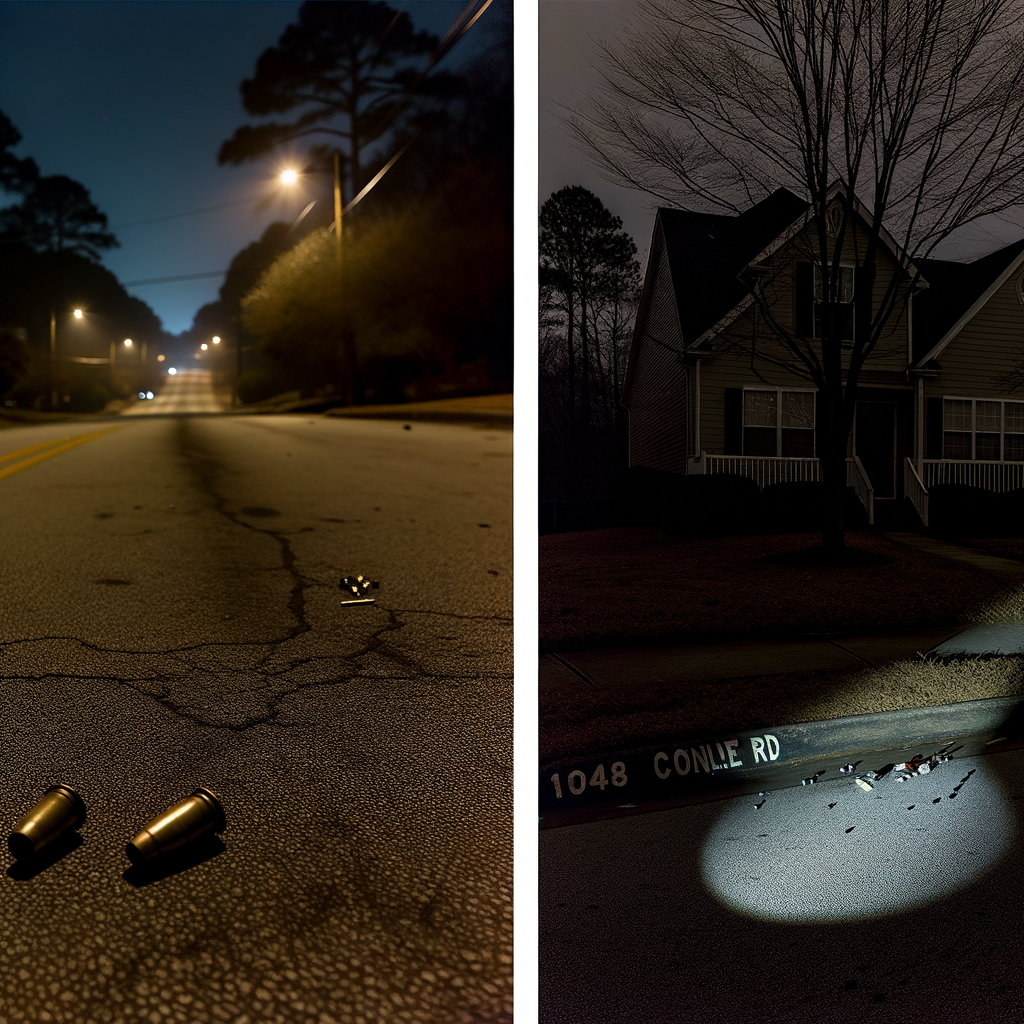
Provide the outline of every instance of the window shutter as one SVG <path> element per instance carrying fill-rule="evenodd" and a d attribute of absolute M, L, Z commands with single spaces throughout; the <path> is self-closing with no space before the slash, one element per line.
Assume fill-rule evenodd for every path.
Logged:
<path fill-rule="evenodd" d="M 730 455 L 742 455 L 743 403 L 743 388 L 725 388 L 724 418 L 725 426 L 724 436 L 725 454 Z"/>
<path fill-rule="evenodd" d="M 943 399 L 939 397 L 928 397 L 927 401 L 926 414 L 926 440 L 925 457 L 929 459 L 942 459 L 943 427 Z"/>
<path fill-rule="evenodd" d="M 795 316 L 796 332 L 799 337 L 809 338 L 813 337 L 814 313 L 814 289 L 813 264 L 799 261 L 796 265 L 796 307 Z"/>

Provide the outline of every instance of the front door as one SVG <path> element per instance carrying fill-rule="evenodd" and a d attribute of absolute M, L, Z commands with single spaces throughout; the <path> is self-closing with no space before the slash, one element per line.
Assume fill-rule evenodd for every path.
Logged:
<path fill-rule="evenodd" d="M 854 452 L 859 457 L 871 483 L 876 498 L 894 498 L 896 474 L 896 405 L 892 402 L 870 401 L 859 401 L 856 408 Z"/>

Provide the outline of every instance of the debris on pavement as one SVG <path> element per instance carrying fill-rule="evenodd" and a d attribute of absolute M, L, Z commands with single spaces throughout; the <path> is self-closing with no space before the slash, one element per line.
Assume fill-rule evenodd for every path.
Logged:
<path fill-rule="evenodd" d="M 342 605 L 375 605 L 375 599 L 366 596 L 370 590 L 379 589 L 379 582 L 360 575 L 343 577 L 339 582 L 339 586 L 342 590 L 352 594 L 354 598 L 341 601 Z"/>
<path fill-rule="evenodd" d="M 196 841 L 224 831 L 226 824 L 225 813 L 217 795 L 207 788 L 199 788 L 187 799 L 176 804 L 149 822 L 141 832 L 127 844 L 125 851 L 129 860 L 137 867 L 150 863 L 168 854 L 179 851 Z"/>
<path fill-rule="evenodd" d="M 23 817 L 9 837 L 8 846 L 12 856 L 19 860 L 35 856 L 44 848 L 69 831 L 79 828 L 86 819 L 86 810 L 84 802 L 78 793 L 69 786 L 58 784 L 50 787 L 46 790 L 42 799 Z"/>
<path fill-rule="evenodd" d="M 874 788 L 871 783 L 864 779 L 857 778 L 855 781 L 858 786 L 866 791 L 870 791 Z"/>

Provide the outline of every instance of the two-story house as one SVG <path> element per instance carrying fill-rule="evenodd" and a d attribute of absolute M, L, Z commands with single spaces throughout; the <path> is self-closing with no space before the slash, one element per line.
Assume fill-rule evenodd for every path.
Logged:
<path fill-rule="evenodd" d="M 629 411 L 629 463 L 682 474 L 736 474 L 751 478 L 762 488 L 781 482 L 818 479 L 816 392 L 765 320 L 812 342 L 820 334 L 821 290 L 814 264 L 809 204 L 782 188 L 737 217 L 659 209 L 621 400 Z M 877 309 L 893 286 L 893 309 L 880 340 L 861 371 L 847 462 L 847 483 L 855 489 L 873 523 L 876 504 L 908 496 L 927 526 L 929 487 L 958 482 L 1001 492 L 1024 487 L 1024 393 L 1014 393 L 1006 376 L 1024 360 L 1024 239 L 968 264 L 929 259 L 915 266 L 884 231 L 872 301 Z M 853 338 L 854 269 L 862 257 L 866 223 L 854 199 L 841 253 L 840 300 L 848 304 L 843 338 Z M 832 231 L 838 230 L 842 207 L 834 202 L 826 219 Z M 838 184 L 830 197 L 846 198 Z"/>

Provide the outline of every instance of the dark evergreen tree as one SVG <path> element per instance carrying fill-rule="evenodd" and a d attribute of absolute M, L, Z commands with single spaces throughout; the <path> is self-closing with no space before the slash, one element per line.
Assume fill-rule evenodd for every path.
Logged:
<path fill-rule="evenodd" d="M 70 251 L 97 261 L 101 250 L 117 247 L 120 243 L 107 229 L 107 216 L 95 206 L 87 189 L 78 182 L 62 175 L 37 178 L 19 187 L 24 196 L 23 202 L 0 211 L 0 236 L 22 242 L 38 252 Z"/>
<path fill-rule="evenodd" d="M 554 500 L 578 504 L 606 496 L 625 422 L 618 407 L 625 356 L 624 346 L 630 334 L 639 288 L 639 270 L 635 242 L 622 229 L 621 219 L 613 215 L 596 195 L 581 186 L 569 186 L 553 194 L 542 206 L 540 217 L 541 344 L 540 387 L 542 489 Z"/>
<path fill-rule="evenodd" d="M 309 0 L 300 7 L 298 23 L 288 26 L 277 44 L 258 57 L 255 76 L 242 82 L 241 91 L 245 110 L 256 117 L 295 111 L 294 120 L 241 126 L 219 151 L 218 162 L 236 164 L 263 156 L 286 142 L 326 135 L 345 143 L 347 200 L 361 187 L 375 155 L 372 148 L 411 117 L 458 93 L 459 79 L 441 71 L 420 82 L 416 80 L 441 41 L 426 31 L 415 31 L 407 15 L 378 0 Z M 311 158 L 319 165 L 326 164 L 332 147 L 321 143 L 310 148 Z"/>

